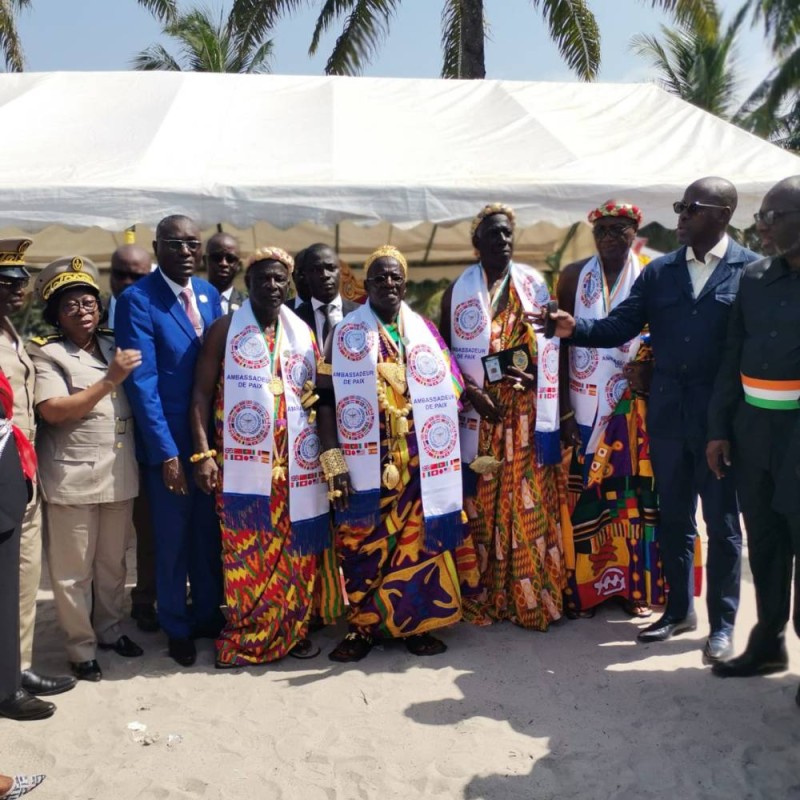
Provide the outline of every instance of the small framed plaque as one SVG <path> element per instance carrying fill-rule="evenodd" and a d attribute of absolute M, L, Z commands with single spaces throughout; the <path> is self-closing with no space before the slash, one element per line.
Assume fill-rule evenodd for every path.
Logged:
<path fill-rule="evenodd" d="M 526 344 L 517 347 L 508 349 L 482 357 L 482 361 L 487 383 L 492 384 L 500 382 L 507 375 L 509 367 L 513 366 L 522 371 L 529 371 L 531 367 L 531 357 Z"/>

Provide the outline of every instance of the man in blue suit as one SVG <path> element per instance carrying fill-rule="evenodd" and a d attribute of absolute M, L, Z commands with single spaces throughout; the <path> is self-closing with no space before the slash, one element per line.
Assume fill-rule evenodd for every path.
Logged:
<path fill-rule="evenodd" d="M 732 633 L 738 606 L 741 558 L 741 535 L 733 475 L 716 480 L 705 461 L 706 419 L 715 376 L 720 364 L 731 306 L 737 293 L 744 266 L 760 257 L 729 239 L 725 231 L 738 202 L 735 187 L 726 179 L 710 177 L 693 182 L 673 208 L 678 215 L 677 236 L 683 247 L 649 263 L 635 283 L 629 297 L 604 319 L 577 321 L 564 311 L 556 312 L 556 334 L 579 346 L 615 347 L 635 337 L 648 325 L 655 363 L 647 414 L 651 458 L 660 499 L 659 545 L 669 592 L 664 616 L 638 633 L 640 642 L 662 641 L 698 626 L 693 607 L 693 551 L 697 532 L 695 517 L 699 495 L 708 532 L 707 603 L 711 631 L 703 652 L 704 663 L 713 663 L 732 656 Z"/>
<path fill-rule="evenodd" d="M 125 384 L 136 422 L 140 461 L 145 464 L 147 488 L 152 510 L 156 547 L 156 578 L 159 622 L 169 638 L 169 655 L 182 666 L 191 666 L 197 657 L 193 638 L 201 636 L 215 637 L 223 624 L 219 608 L 222 598 L 220 535 L 212 497 L 198 490 L 189 478 L 192 450 L 189 411 L 196 362 L 205 331 L 222 312 L 218 291 L 209 283 L 193 276 L 203 256 L 199 230 L 191 219 L 178 215 L 166 217 L 158 224 L 153 247 L 159 267 L 117 298 L 115 335 L 118 346 L 142 351 L 141 372 L 130 377 Z M 187 607 L 186 585 L 188 575 L 193 603 Z"/>

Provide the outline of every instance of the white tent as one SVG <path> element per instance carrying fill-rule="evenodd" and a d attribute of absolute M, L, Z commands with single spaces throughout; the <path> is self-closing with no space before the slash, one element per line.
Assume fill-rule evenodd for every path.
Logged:
<path fill-rule="evenodd" d="M 566 226 L 584 219 L 589 208 L 612 196 L 640 204 L 647 220 L 674 227 L 672 204 L 693 179 L 714 173 L 734 180 L 741 196 L 733 224 L 747 226 L 765 191 L 780 178 L 800 173 L 800 159 L 673 97 L 653 85 L 504 82 L 116 72 L 0 74 L 0 236 L 40 232 L 29 254 L 39 261 L 74 251 L 105 262 L 128 226 L 137 225 L 138 241 L 149 243 L 152 227 L 163 215 L 184 212 L 212 231 L 218 223 L 240 236 L 245 250 L 271 242 L 295 251 L 315 240 L 337 243 L 344 259 L 359 262 L 373 247 L 390 240 L 417 263 L 465 263 L 471 258 L 468 221 L 485 202 L 499 200 L 515 206 L 519 221 L 518 255 L 536 260 L 558 246 Z M 564 256 L 571 259 L 592 246 L 585 230 Z"/>

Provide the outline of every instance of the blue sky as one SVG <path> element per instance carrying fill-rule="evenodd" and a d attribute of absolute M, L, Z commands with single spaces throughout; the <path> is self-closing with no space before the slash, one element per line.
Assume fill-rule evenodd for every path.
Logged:
<path fill-rule="evenodd" d="M 72 70 L 127 70 L 132 55 L 159 39 L 159 24 L 133 0 L 33 0 L 34 10 L 23 12 L 19 23 L 29 71 Z M 491 40 L 487 46 L 487 74 L 488 78 L 523 80 L 574 80 L 573 76 L 561 62 L 557 50 L 547 37 L 543 22 L 529 0 L 486 0 L 486 12 L 491 25 Z M 438 77 L 440 67 L 439 22 L 441 3 L 436 0 L 406 0 L 392 23 L 391 34 L 365 75 L 392 77 Z M 605 81 L 644 81 L 652 77 L 646 62 L 630 53 L 629 41 L 638 32 L 655 33 L 666 17 L 641 0 L 593 0 L 592 4 L 601 28 L 603 62 L 599 79 Z M 307 51 L 316 15 L 312 9 L 282 22 L 276 30 L 273 72 L 287 74 L 320 74 L 337 33 L 332 31 L 315 60 L 308 57 Z M 739 45 L 739 61 L 742 68 L 742 95 L 756 84 L 767 71 L 770 61 L 761 33 L 747 29 Z M 718 5 L 730 16 L 744 0 L 719 0 Z M 228 3 L 200 0 L 197 4 L 225 9 Z M 194 3 L 183 2 L 184 9 Z"/>

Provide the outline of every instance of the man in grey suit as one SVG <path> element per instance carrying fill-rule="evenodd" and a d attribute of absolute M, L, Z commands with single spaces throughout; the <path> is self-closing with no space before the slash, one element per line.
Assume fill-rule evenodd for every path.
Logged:
<path fill-rule="evenodd" d="M 227 315 L 238 309 L 246 299 L 246 295 L 234 286 L 235 279 L 241 270 L 242 266 L 238 242 L 231 234 L 220 232 L 211 236 L 207 243 L 204 262 L 208 272 L 208 281 L 219 291 L 223 314 Z"/>
<path fill-rule="evenodd" d="M 310 300 L 294 310 L 298 315 L 313 331 L 321 351 L 329 333 L 345 316 L 358 307 L 356 303 L 343 299 L 340 293 L 341 270 L 338 255 L 329 245 L 318 243 L 310 246 L 303 252 L 303 272 L 310 294 Z"/>

